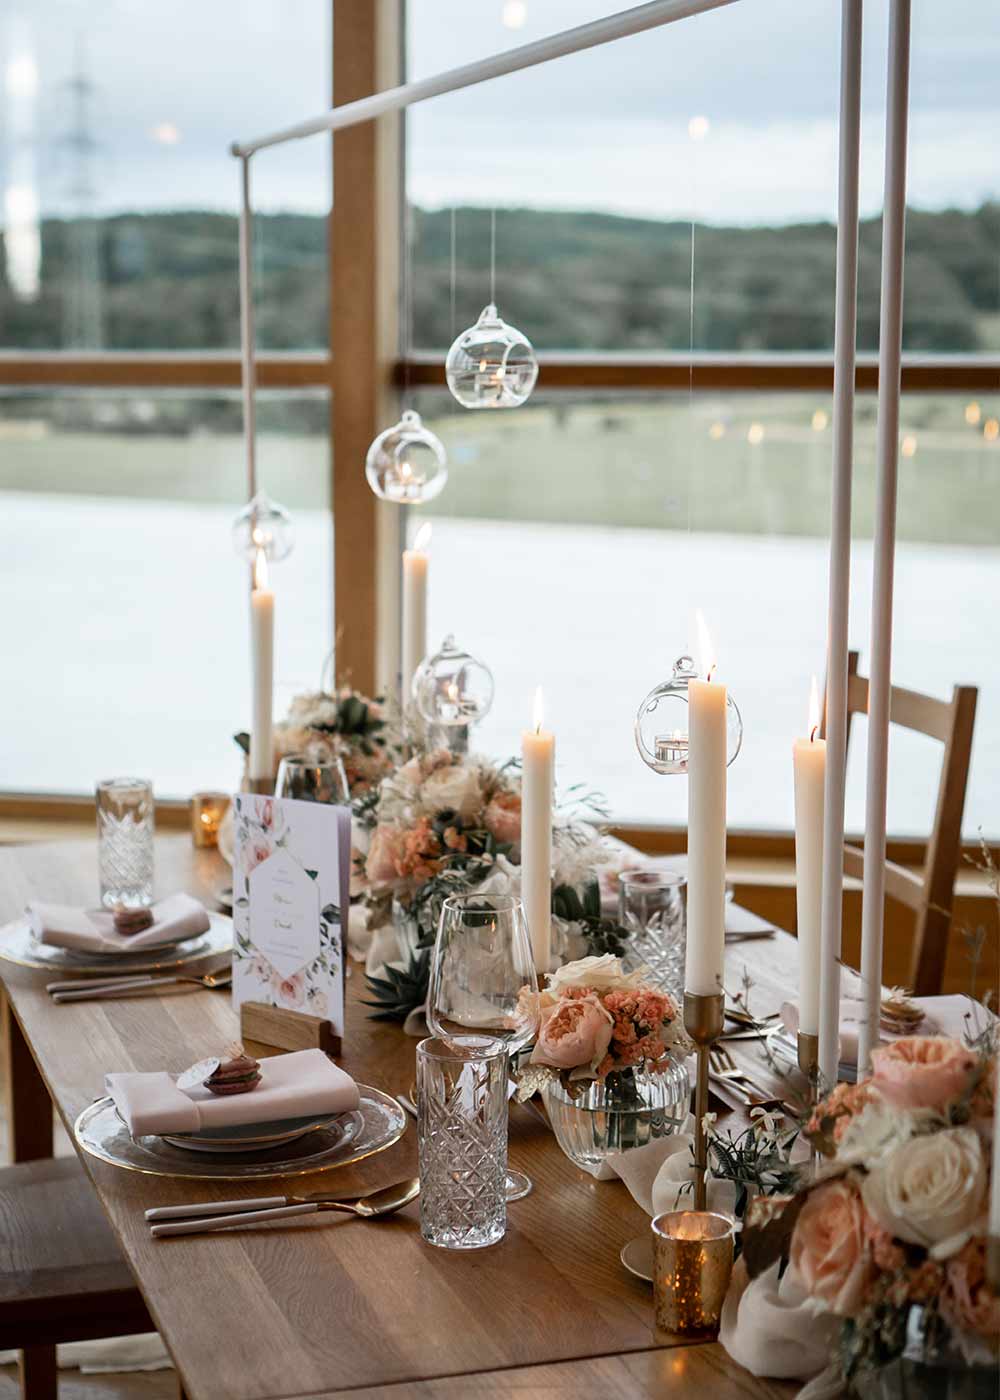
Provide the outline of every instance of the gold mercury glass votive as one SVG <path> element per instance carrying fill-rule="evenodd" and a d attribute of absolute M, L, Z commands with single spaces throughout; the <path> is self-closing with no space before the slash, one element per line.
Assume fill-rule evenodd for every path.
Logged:
<path fill-rule="evenodd" d="M 680 1210 L 662 1214 L 653 1219 L 655 1320 L 658 1329 L 679 1334 L 703 1333 L 717 1330 L 732 1271 L 734 1255 L 734 1231 L 732 1219 L 717 1213 Z"/>
<path fill-rule="evenodd" d="M 228 794 L 217 792 L 202 792 L 194 794 L 191 800 L 191 824 L 193 844 L 197 848 L 211 848 L 217 845 L 219 828 L 230 802 Z"/>

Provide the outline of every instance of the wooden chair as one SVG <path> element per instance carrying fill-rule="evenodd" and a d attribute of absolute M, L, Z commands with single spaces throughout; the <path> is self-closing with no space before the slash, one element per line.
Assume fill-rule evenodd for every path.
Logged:
<path fill-rule="evenodd" d="M 149 1332 L 156 1330 L 84 1171 L 76 1157 L 33 1161 L 0 1170 L 0 1350 L 15 1349 L 21 1351 L 21 1383 L 24 1400 L 55 1400 L 58 1388 L 55 1354 L 56 1343 Z"/>
<path fill-rule="evenodd" d="M 946 960 L 956 874 L 961 852 L 961 827 L 965 800 L 978 692 L 975 686 L 955 686 L 949 702 L 893 685 L 890 697 L 890 722 L 938 740 L 944 748 L 933 827 L 928 842 L 922 876 L 892 861 L 886 861 L 886 896 L 904 904 L 916 913 L 908 987 L 917 995 L 934 995 L 941 991 Z M 848 706 L 848 741 L 853 715 L 868 713 L 869 680 L 858 673 L 858 652 L 849 653 Z M 861 879 L 863 872 L 863 850 L 845 842 L 844 874 Z"/>

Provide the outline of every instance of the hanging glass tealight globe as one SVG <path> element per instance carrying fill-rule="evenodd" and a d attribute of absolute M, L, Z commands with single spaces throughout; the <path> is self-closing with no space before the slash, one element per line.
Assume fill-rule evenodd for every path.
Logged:
<path fill-rule="evenodd" d="M 446 376 L 450 392 L 463 407 L 471 409 L 512 408 L 523 404 L 531 394 L 538 376 L 538 363 L 532 346 L 523 334 L 501 318 L 495 305 L 491 304 L 484 309 L 475 325 L 460 334 L 451 346 L 446 359 Z"/>
<path fill-rule="evenodd" d="M 233 520 L 232 535 L 234 550 L 250 563 L 254 563 L 261 551 L 268 562 L 280 562 L 289 556 L 294 544 L 294 529 L 289 512 L 262 492 L 258 492 Z"/>
<path fill-rule="evenodd" d="M 658 774 L 684 774 L 688 772 L 689 734 L 688 688 L 691 681 L 700 678 L 692 657 L 685 655 L 675 661 L 671 679 L 656 686 L 642 701 L 635 718 L 634 731 L 636 746 L 644 762 Z M 740 713 L 731 693 L 727 692 L 726 724 L 727 728 L 727 768 L 735 760 L 741 748 L 743 729 Z"/>
<path fill-rule="evenodd" d="M 454 636 L 448 635 L 437 653 L 424 659 L 413 677 L 413 699 L 422 718 L 431 726 L 446 729 L 465 728 L 482 720 L 491 708 L 494 694 L 494 678 L 488 667 L 457 645 Z"/>
<path fill-rule="evenodd" d="M 447 459 L 444 447 L 436 435 L 424 426 L 419 414 L 413 410 L 405 410 L 397 424 L 378 435 L 371 444 L 366 457 L 366 476 L 373 492 L 382 499 L 404 505 L 417 505 L 431 501 L 440 493 L 447 481 Z"/>

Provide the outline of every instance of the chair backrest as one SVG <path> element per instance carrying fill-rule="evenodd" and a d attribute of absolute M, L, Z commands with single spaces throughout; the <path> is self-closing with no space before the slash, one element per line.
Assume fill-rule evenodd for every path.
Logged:
<path fill-rule="evenodd" d="M 914 909 L 916 917 L 909 983 L 915 995 L 939 994 L 943 981 L 957 869 L 961 851 L 961 830 L 978 693 L 976 686 L 955 686 L 949 702 L 893 685 L 890 696 L 890 722 L 931 737 L 943 745 L 943 755 L 933 827 L 929 837 L 923 876 L 891 861 L 886 862 L 886 895 Z M 858 652 L 849 653 L 848 708 L 848 740 L 853 714 L 868 714 L 869 680 L 858 673 Z M 863 871 L 863 849 L 845 843 L 844 869 L 847 874 L 861 879 Z"/>

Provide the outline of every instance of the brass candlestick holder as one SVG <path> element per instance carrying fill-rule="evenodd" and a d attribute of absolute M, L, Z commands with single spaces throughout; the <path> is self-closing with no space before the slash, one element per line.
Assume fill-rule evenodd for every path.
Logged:
<path fill-rule="evenodd" d="M 275 779 L 272 777 L 261 777 L 259 778 L 248 778 L 246 781 L 246 787 L 249 792 L 253 794 L 267 796 L 273 796 L 275 788 Z"/>
<path fill-rule="evenodd" d="M 820 1077 L 819 1072 L 819 1036 L 799 1031 L 797 1035 L 797 1059 L 799 1068 L 809 1081 L 810 1101 L 814 1106 L 819 1100 Z"/>
<path fill-rule="evenodd" d="M 708 1110 L 709 1054 L 712 1044 L 721 1035 L 724 1025 L 724 993 L 698 994 L 685 991 L 683 1001 L 684 1025 L 687 1033 L 696 1046 L 697 1069 L 696 1073 L 695 1102 L 694 1162 L 695 1180 L 694 1201 L 697 1212 L 706 1209 L 708 1160 L 706 1118 Z"/>

